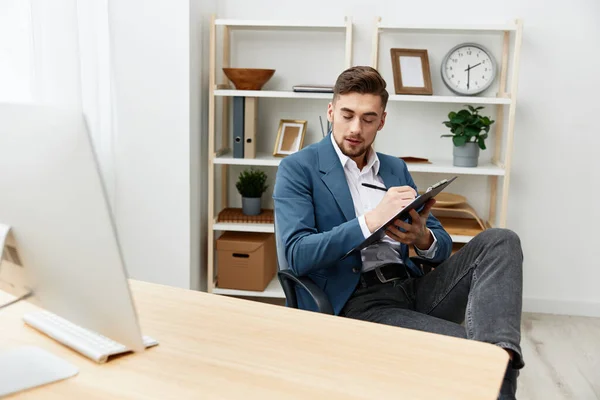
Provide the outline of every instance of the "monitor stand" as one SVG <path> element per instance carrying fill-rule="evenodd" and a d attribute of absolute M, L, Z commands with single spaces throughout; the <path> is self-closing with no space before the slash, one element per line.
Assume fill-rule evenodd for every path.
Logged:
<path fill-rule="evenodd" d="M 15 299 L 5 304 L 0 304 L 0 309 L 8 306 L 12 304 L 31 297 L 33 293 L 29 288 L 27 276 L 19 255 L 16 242 L 12 234 L 10 226 L 0 223 L 0 290 L 5 292 L 15 297 Z M 31 303 L 35 304 L 35 300 Z"/>
<path fill-rule="evenodd" d="M 32 346 L 24 346 L 7 350 L 0 352 L 0 390 L 0 397 L 66 379 L 75 376 L 80 371 L 77 367 L 54 355 L 40 348 Z"/>
<path fill-rule="evenodd" d="M 9 251 L 6 251 L 5 246 L 10 245 L 14 245 L 14 239 L 12 235 L 11 226 L 0 223 L 0 256 L 9 260 L 10 254 L 9 256 Z M 5 250 L 7 254 L 4 254 Z"/>

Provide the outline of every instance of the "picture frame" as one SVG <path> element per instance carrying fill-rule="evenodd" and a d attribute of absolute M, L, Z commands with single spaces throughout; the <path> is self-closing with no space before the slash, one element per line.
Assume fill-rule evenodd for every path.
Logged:
<path fill-rule="evenodd" d="M 292 154 L 298 151 L 302 148 L 306 132 L 307 124 L 307 120 L 302 120 L 280 119 L 277 136 L 274 147 L 273 156 L 282 157 Z"/>
<path fill-rule="evenodd" d="M 415 49 L 391 48 L 390 51 L 394 79 L 395 93 L 400 94 L 425 95 L 433 95 L 430 67 L 427 49 Z"/>

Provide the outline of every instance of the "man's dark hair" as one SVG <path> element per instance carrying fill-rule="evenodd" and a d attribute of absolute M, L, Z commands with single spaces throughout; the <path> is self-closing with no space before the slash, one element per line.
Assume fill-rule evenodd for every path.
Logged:
<path fill-rule="evenodd" d="M 386 108 L 389 95 L 386 89 L 386 82 L 375 68 L 367 66 L 354 66 L 343 71 L 338 77 L 334 87 L 334 102 L 339 95 L 350 93 L 371 94 L 380 96 L 383 108 Z"/>

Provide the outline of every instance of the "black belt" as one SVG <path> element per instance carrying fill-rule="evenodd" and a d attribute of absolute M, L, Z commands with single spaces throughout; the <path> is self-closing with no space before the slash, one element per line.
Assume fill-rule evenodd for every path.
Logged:
<path fill-rule="evenodd" d="M 366 286 L 369 286 L 386 283 L 397 280 L 404 280 L 411 277 L 407 267 L 403 264 L 397 263 L 389 263 L 375 268 L 361 274 L 361 278 Z"/>

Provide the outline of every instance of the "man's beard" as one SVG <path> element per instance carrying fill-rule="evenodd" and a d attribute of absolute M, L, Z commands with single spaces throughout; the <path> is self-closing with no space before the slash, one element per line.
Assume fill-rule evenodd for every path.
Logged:
<path fill-rule="evenodd" d="M 367 146 L 363 140 L 360 147 L 356 147 L 352 148 L 348 146 L 347 148 L 345 138 L 343 138 L 341 143 L 337 142 L 334 135 L 334 139 L 338 145 L 342 153 L 348 157 L 353 158 L 364 156 L 366 156 L 370 146 Z M 334 129 L 335 121 L 332 117 L 332 136 Z"/>
<path fill-rule="evenodd" d="M 348 148 L 344 147 L 345 146 L 340 146 L 342 153 L 349 157 L 354 158 L 363 156 L 367 156 L 366 155 L 368 148 L 363 141 L 360 147 L 356 147 L 352 148 L 348 146 Z M 342 144 L 346 144 L 345 140 Z"/>

